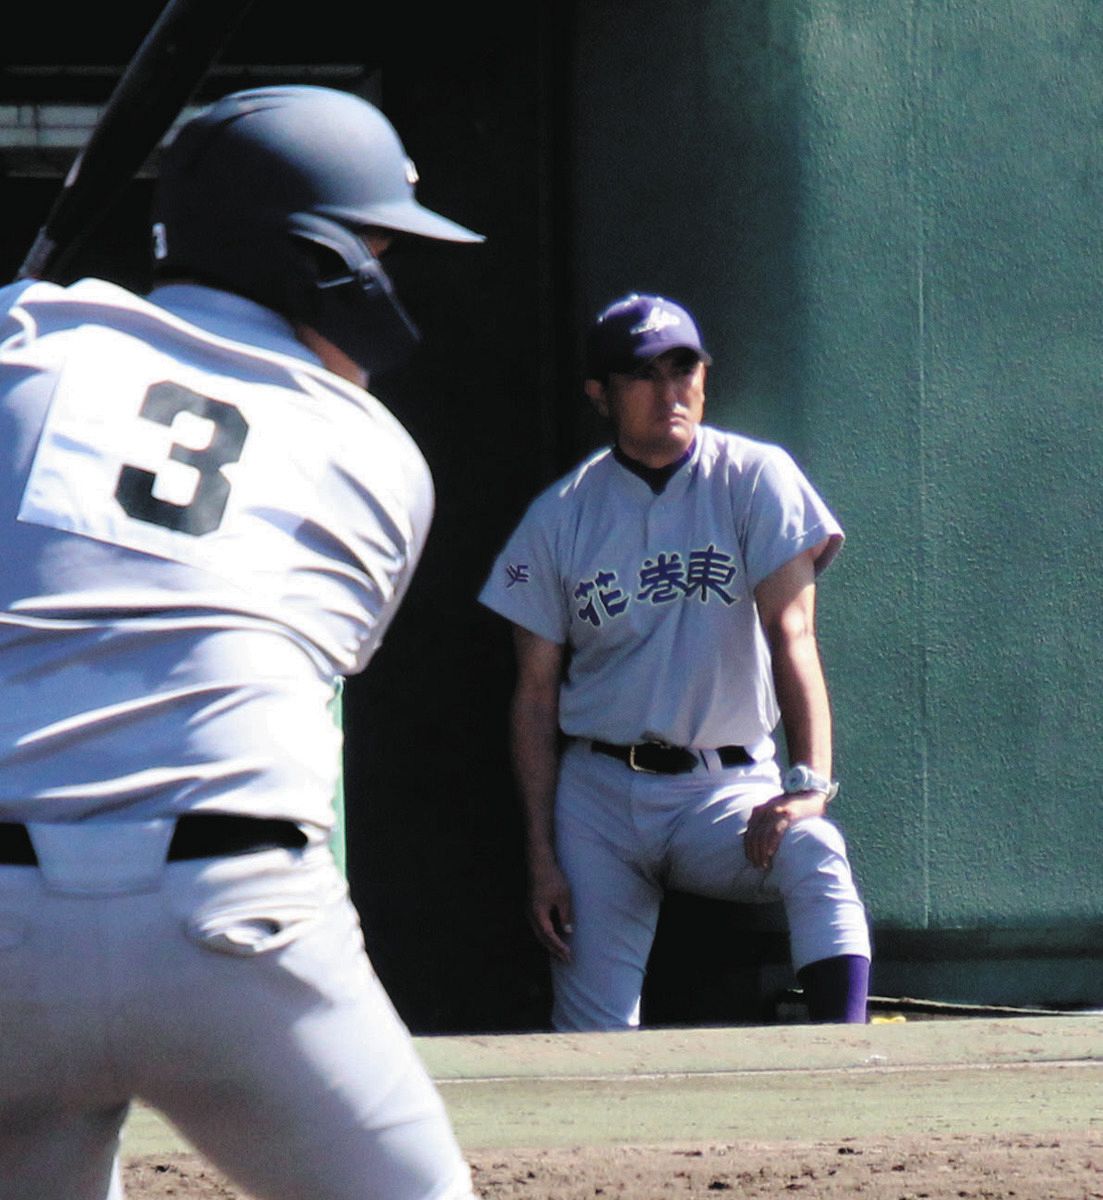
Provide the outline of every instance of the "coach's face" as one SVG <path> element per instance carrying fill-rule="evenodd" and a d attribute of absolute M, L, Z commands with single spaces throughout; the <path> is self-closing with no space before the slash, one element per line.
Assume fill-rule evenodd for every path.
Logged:
<path fill-rule="evenodd" d="M 646 362 L 631 374 L 611 373 L 606 384 L 596 380 L 586 380 L 585 389 L 598 412 L 612 422 L 618 444 L 623 453 L 647 466 L 662 467 L 679 459 L 692 444 L 704 411 L 706 366 L 693 350 L 672 349 Z"/>

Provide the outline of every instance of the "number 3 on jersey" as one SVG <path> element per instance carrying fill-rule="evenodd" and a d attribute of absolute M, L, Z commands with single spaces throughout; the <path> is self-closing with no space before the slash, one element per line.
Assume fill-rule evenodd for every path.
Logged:
<path fill-rule="evenodd" d="M 159 473 L 129 465 L 122 466 L 114 496 L 129 517 L 193 536 L 200 536 L 219 528 L 229 498 L 230 484 L 221 468 L 239 460 L 248 432 L 248 425 L 240 411 L 230 404 L 200 395 L 176 383 L 164 381 L 153 384 L 146 393 L 139 413 L 139 417 L 170 427 L 178 415 L 187 412 L 211 422 L 213 431 L 209 443 L 199 450 L 174 442 L 169 453 L 169 459 L 195 469 L 197 476 L 193 496 L 185 503 L 176 503 L 154 495 Z"/>

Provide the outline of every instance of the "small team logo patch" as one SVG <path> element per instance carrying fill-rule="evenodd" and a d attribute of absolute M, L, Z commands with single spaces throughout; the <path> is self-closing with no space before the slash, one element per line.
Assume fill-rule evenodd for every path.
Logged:
<path fill-rule="evenodd" d="M 653 306 L 645 319 L 630 330 L 632 336 L 650 332 L 658 332 L 667 327 L 680 325 L 681 321 L 678 316 L 666 311 L 661 306 Z"/>
<path fill-rule="evenodd" d="M 527 564 L 509 564 L 505 567 L 508 578 L 507 589 L 512 587 L 516 584 L 524 584 L 530 582 L 529 567 Z"/>

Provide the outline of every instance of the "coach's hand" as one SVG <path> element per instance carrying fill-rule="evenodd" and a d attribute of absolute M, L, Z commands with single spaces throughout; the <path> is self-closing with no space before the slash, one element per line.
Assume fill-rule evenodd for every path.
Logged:
<path fill-rule="evenodd" d="M 826 799 L 822 793 L 801 793 L 797 794 L 780 794 L 752 810 L 744 836 L 744 849 L 747 858 L 752 865 L 763 870 L 769 868 L 783 836 L 791 824 L 806 817 L 822 816 L 826 809 Z"/>
<path fill-rule="evenodd" d="M 572 932 L 572 913 L 570 888 L 565 876 L 553 858 L 530 865 L 529 920 L 538 939 L 548 951 L 563 962 L 569 962 L 571 955 L 567 939 Z"/>

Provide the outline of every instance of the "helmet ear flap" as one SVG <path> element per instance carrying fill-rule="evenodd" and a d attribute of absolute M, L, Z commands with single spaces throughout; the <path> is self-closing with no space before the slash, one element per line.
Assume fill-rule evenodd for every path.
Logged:
<path fill-rule="evenodd" d="M 339 284 L 349 277 L 355 267 L 341 251 L 331 244 L 293 230 L 290 234 L 291 254 L 295 257 L 297 269 L 316 287 L 322 289 Z"/>
<path fill-rule="evenodd" d="M 395 368 L 406 360 L 421 340 L 417 329 L 395 295 L 391 280 L 364 240 L 358 234 L 335 221 L 307 213 L 294 213 L 288 221 L 290 252 L 298 265 L 291 275 L 298 283 L 299 293 L 292 304 L 299 317 L 340 348 L 372 376 Z"/>

